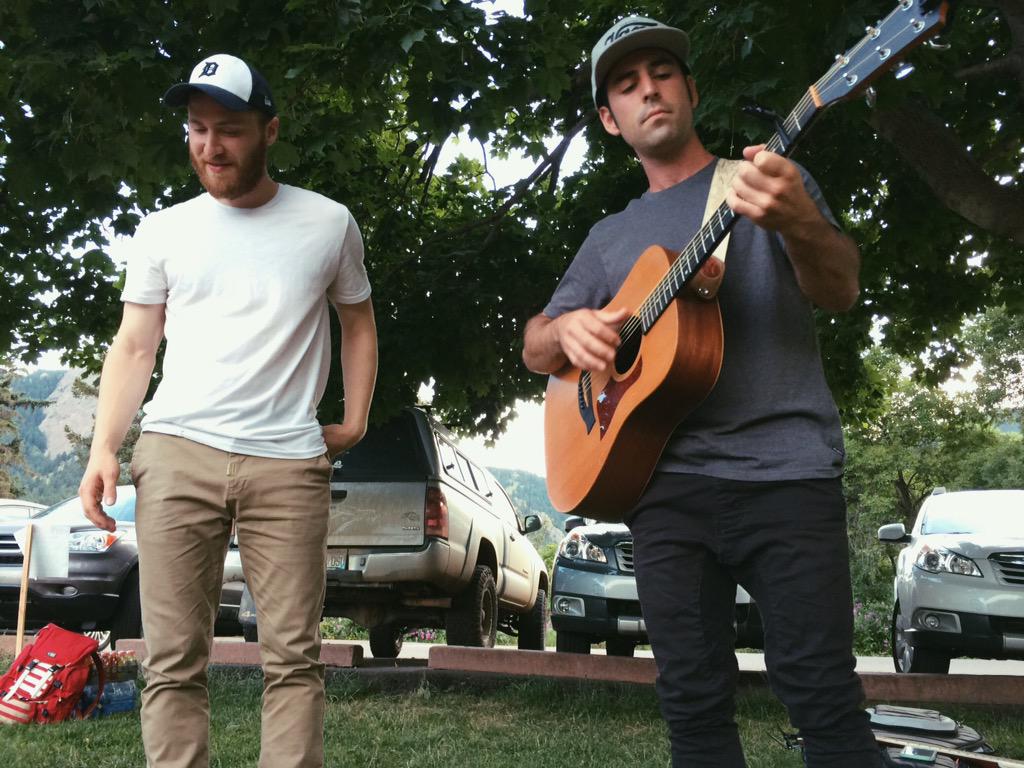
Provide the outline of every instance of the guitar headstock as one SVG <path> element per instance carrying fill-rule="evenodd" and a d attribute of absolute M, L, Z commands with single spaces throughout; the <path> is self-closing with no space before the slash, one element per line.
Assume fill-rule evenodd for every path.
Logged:
<path fill-rule="evenodd" d="M 901 0 L 896 8 L 874 26 L 867 28 L 865 37 L 843 54 L 839 55 L 830 70 L 810 88 L 816 105 L 821 108 L 852 98 L 863 92 L 871 82 L 894 66 L 906 52 L 938 34 L 948 21 L 951 3 L 947 0 Z"/>

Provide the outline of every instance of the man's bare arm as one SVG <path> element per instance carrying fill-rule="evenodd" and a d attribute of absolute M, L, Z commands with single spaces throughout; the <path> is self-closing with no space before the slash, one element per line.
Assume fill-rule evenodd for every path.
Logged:
<path fill-rule="evenodd" d="M 584 370 L 603 371 L 614 361 L 616 351 L 620 343 L 618 329 L 629 316 L 628 309 L 611 310 L 578 309 L 553 319 L 539 313 L 528 321 L 524 334 L 523 360 L 528 369 L 537 373 L 554 373 L 570 362 L 575 366 Z"/>
<path fill-rule="evenodd" d="M 342 424 L 324 425 L 323 432 L 328 452 L 331 458 L 356 444 L 366 432 L 368 416 L 374 390 L 377 370 L 377 337 L 372 303 L 370 299 L 354 304 L 336 304 L 342 328 L 341 352 L 345 398 L 344 416 Z"/>
<path fill-rule="evenodd" d="M 736 213 L 747 217 L 763 228 L 778 232 L 782 237 L 799 286 L 803 294 L 817 306 L 829 311 L 841 312 L 851 308 L 859 293 L 860 258 L 856 243 L 826 220 L 806 190 L 798 168 L 789 160 L 758 146 L 744 149 L 745 162 L 741 165 L 727 199 L 729 205 Z"/>
<path fill-rule="evenodd" d="M 143 401 L 155 366 L 156 352 L 163 337 L 165 310 L 164 304 L 147 305 L 125 302 L 121 326 L 106 356 L 101 376 L 98 407 L 89 460 L 79 488 L 79 494 L 86 517 L 99 527 L 112 532 L 116 526 L 115 521 L 103 512 L 100 502 L 110 505 L 116 501 L 116 486 L 120 469 L 117 459 L 117 454 L 133 418 Z"/>

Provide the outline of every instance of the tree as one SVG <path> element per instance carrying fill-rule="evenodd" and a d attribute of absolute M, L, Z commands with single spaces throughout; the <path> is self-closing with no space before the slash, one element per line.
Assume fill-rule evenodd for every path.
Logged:
<path fill-rule="evenodd" d="M 436 0 L 291 0 L 284 6 L 264 0 L 181 0 L 145 4 L 114 0 L 55 3 L 7 0 L 0 13 L 0 244 L 11 279 L 0 286 L 0 343 L 29 362 L 45 349 L 69 349 L 70 361 L 95 370 L 117 323 L 119 268 L 108 254 L 103 231 L 130 234 L 143 212 L 185 199 L 198 191 L 185 160 L 180 116 L 161 109 L 157 96 L 206 53 L 227 50 L 258 62 L 282 106 L 283 136 L 271 155 L 275 178 L 315 189 L 349 204 L 364 230 L 382 342 L 376 419 L 414 400 L 420 382 L 435 379 L 435 406 L 449 423 L 476 431 L 501 431 L 514 398 L 539 394 L 544 379 L 527 374 L 520 362 L 522 325 L 544 302 L 593 221 L 643 190 L 643 176 L 620 141 L 606 141 L 593 119 L 586 56 L 595 39 L 625 8 L 608 0 L 527 0 L 525 18 L 485 15 L 486 4 Z M 885 318 L 885 344 L 910 359 L 932 348 L 924 373 L 937 380 L 964 355 L 954 339 L 964 317 L 994 303 L 1018 312 L 1024 303 L 1023 206 L 1019 179 L 1024 37 L 1024 0 L 980 0 L 960 4 L 949 51 L 915 51 L 916 74 L 904 82 L 880 81 L 876 110 L 855 102 L 827 113 L 800 153 L 863 248 L 863 299 L 856 312 L 820 321 L 830 380 L 843 403 L 862 405 L 872 389 L 860 355 L 878 318 Z M 823 0 L 814 4 L 754 0 L 741 4 L 649 3 L 644 10 L 692 31 L 694 68 L 701 91 L 700 130 L 712 151 L 735 156 L 743 145 L 763 139 L 772 128 L 739 112 L 744 100 L 754 99 L 785 112 L 892 2 Z M 442 175 L 437 167 L 442 146 L 461 131 L 501 152 L 525 152 L 537 162 L 537 171 L 512 188 L 492 189 L 483 164 L 463 159 Z M 582 172 L 560 180 L 561 151 L 547 152 L 544 137 L 584 132 L 589 152 Z M 335 418 L 341 398 L 327 398 L 321 416 Z M 330 392 L 341 390 L 336 367 Z"/>
<path fill-rule="evenodd" d="M 1011 313 L 1006 307 L 998 306 L 990 309 L 967 326 L 963 334 L 967 348 L 972 350 L 972 358 L 979 366 L 974 378 L 982 405 L 994 418 L 1024 426 L 1024 315 Z"/>
<path fill-rule="evenodd" d="M 21 490 L 14 471 L 25 467 L 17 419 L 17 408 L 22 407 L 43 405 L 43 402 L 27 398 L 16 392 L 12 386 L 16 372 L 14 365 L 6 357 L 0 356 L 0 498 L 11 498 L 20 495 Z"/>

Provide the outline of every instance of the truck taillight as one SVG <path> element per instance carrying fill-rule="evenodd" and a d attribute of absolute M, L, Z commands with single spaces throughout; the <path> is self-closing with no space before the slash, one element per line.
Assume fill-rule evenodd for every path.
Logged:
<path fill-rule="evenodd" d="M 426 493 L 424 516 L 424 530 L 426 535 L 447 539 L 449 534 L 448 511 L 446 499 L 440 488 L 428 487 Z"/>

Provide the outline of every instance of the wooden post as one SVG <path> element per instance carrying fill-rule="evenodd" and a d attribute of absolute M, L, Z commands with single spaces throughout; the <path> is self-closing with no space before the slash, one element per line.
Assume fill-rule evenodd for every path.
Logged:
<path fill-rule="evenodd" d="M 26 530 L 22 575 L 20 588 L 15 653 L 16 658 L 21 652 L 24 642 L 25 625 L 27 606 L 29 574 L 32 549 L 33 525 L 29 523 Z"/>

